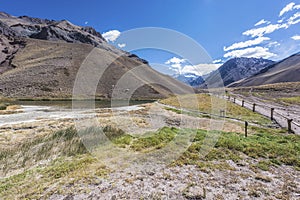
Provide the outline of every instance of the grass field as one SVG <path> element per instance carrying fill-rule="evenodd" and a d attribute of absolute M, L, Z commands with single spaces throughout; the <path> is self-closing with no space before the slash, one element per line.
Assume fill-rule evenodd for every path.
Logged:
<path fill-rule="evenodd" d="M 285 83 L 281 83 L 266 85 L 250 87 L 232 88 L 227 89 L 232 93 L 236 94 L 240 94 L 246 97 L 253 96 L 260 98 L 266 101 L 274 102 L 283 104 L 284 105 L 300 105 L 300 82 L 290 82 Z"/>
<path fill-rule="evenodd" d="M 194 165 L 198 166 L 202 170 L 235 170 L 224 161 L 231 160 L 237 163 L 247 158 L 259 160 L 254 164 L 249 162 L 249 166 L 255 170 L 259 169 L 267 172 L 272 167 L 283 165 L 288 165 L 293 166 L 296 170 L 300 170 L 300 136 L 294 135 L 288 135 L 272 129 L 254 128 L 256 133 L 246 138 L 241 134 L 237 133 L 219 132 L 215 131 L 209 132 L 202 130 L 195 130 L 187 129 L 183 131 L 176 128 L 165 127 L 155 132 L 151 133 L 149 137 L 143 138 L 130 136 L 119 130 L 108 127 L 106 132 L 115 146 L 118 148 L 125 149 L 129 152 L 146 153 L 162 148 L 176 137 L 178 133 L 183 134 L 193 130 L 197 132 L 189 148 L 176 160 L 171 163 L 171 166 Z M 34 167 L 17 174 L 4 179 L 0 179 L 0 196 L 10 198 L 17 196 L 20 198 L 39 198 L 43 195 L 58 192 L 63 194 L 66 192 L 60 187 L 63 185 L 71 185 L 74 192 L 81 190 L 82 185 L 96 183 L 99 178 L 105 177 L 112 172 L 110 168 L 93 157 L 82 148 L 80 143 L 77 139 L 76 133 L 73 128 L 57 132 L 50 138 L 45 139 L 44 141 L 58 141 L 63 140 L 68 144 L 72 143 L 79 148 L 61 148 L 61 156 L 55 159 L 47 165 L 43 167 Z M 219 138 L 216 144 L 204 158 L 199 154 L 205 138 L 208 134 L 217 134 Z M 26 145 L 27 150 L 34 150 L 41 141 L 36 141 Z M 40 152 L 41 155 L 47 152 Z M 218 164 L 214 163 L 218 160 Z"/>
<path fill-rule="evenodd" d="M 172 97 L 159 101 L 164 104 L 173 106 L 179 109 L 189 109 L 207 113 L 210 114 L 214 114 L 219 115 L 221 110 L 225 110 L 226 116 L 228 117 L 235 118 L 241 120 L 250 122 L 265 126 L 272 124 L 271 120 L 257 113 L 255 113 L 247 109 L 237 105 L 231 102 L 226 101 L 226 100 L 215 97 L 208 94 L 196 94 L 197 102 L 191 103 L 191 98 L 195 98 L 188 95 L 177 97 Z M 178 112 L 181 110 L 177 111 Z"/>
<path fill-rule="evenodd" d="M 0 148 L 0 160 L 1 174 L 6 178 L 0 178 L 0 196 L 6 199 L 31 199 L 46 198 L 55 193 L 62 194 L 89 193 L 88 186 L 99 184 L 99 180 L 106 178 L 115 171 L 108 163 L 90 154 L 84 144 L 88 144 L 96 153 L 103 154 L 107 153 L 112 162 L 116 162 L 115 158 L 108 152 L 102 151 L 104 145 L 109 145 L 118 153 L 125 152 L 129 155 L 146 155 L 164 148 L 176 138 L 190 134 L 192 132 L 196 134 L 190 140 L 190 145 L 182 154 L 170 163 L 167 167 L 180 167 L 188 165 L 192 165 L 205 172 L 225 170 L 230 171 L 237 170 L 226 162 L 230 161 L 245 166 L 257 174 L 254 179 L 266 182 L 271 182 L 271 178 L 262 175 L 261 170 L 270 173 L 278 167 L 289 166 L 296 171 L 300 171 L 300 136 L 288 134 L 283 129 L 262 128 L 267 124 L 271 123 L 270 120 L 258 114 L 236 105 L 206 94 L 197 94 L 198 105 L 191 104 L 191 96 L 187 95 L 179 97 L 171 97 L 160 102 L 177 108 L 164 108 L 179 114 L 188 115 L 181 108 L 209 113 L 214 112 L 218 113 L 218 109 L 226 107 L 226 116 L 249 121 L 263 126 L 249 126 L 249 134 L 247 138 L 241 133 L 233 132 L 213 131 L 185 128 L 165 127 L 139 135 L 133 135 L 113 126 L 104 126 L 101 133 L 99 128 L 91 127 L 79 133 L 74 127 L 65 128 L 48 135 L 43 135 L 25 140 L 18 144 L 12 145 L 8 148 Z M 217 137 L 216 144 L 207 149 L 205 142 L 207 137 Z M 96 142 L 102 137 L 103 132 L 108 140 L 104 140 L 101 144 Z M 210 115 L 203 116 L 203 114 L 192 117 L 210 117 Z M 210 107 L 217 104 L 215 108 Z M 203 153 L 203 149 L 208 150 Z"/>

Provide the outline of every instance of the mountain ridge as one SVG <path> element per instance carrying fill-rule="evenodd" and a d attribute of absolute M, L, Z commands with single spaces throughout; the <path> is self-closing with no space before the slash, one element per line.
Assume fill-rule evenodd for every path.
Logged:
<path fill-rule="evenodd" d="M 233 58 L 227 61 L 221 66 L 216 70 L 210 73 L 205 79 L 205 83 L 199 86 L 203 88 L 204 88 L 208 85 L 215 87 L 221 87 L 226 86 L 241 79 L 252 76 L 252 75 L 257 73 L 261 70 L 274 63 L 274 61 L 264 59 L 260 58 L 250 58 L 240 57 L 238 58 Z M 221 77 L 223 80 L 223 85 L 220 85 L 220 83 L 221 82 L 217 80 Z M 218 86 L 213 83 L 218 82 Z"/>
<path fill-rule="evenodd" d="M 192 90 L 188 86 L 170 77 L 164 75 L 154 70 L 147 64 L 148 62 L 131 53 L 119 49 L 107 43 L 100 33 L 96 32 L 93 28 L 77 26 L 65 20 L 58 21 L 28 17 L 24 16 L 18 17 L 12 16 L 6 13 L 0 13 L 0 93 L 2 96 L 15 98 L 71 98 L 74 84 L 76 79 L 77 73 L 86 58 L 93 60 L 90 64 L 93 70 L 105 70 L 98 83 L 95 96 L 99 98 L 108 99 L 112 97 L 113 87 L 121 77 L 128 74 L 128 85 L 133 85 L 139 82 L 142 86 L 134 91 L 132 98 L 137 99 L 155 99 L 169 96 L 173 93 L 178 94 L 184 94 Z M 133 69 L 142 65 L 142 70 L 138 71 Z M 108 64 L 103 66 L 103 62 Z"/>
<path fill-rule="evenodd" d="M 274 63 L 263 69 L 257 73 L 249 77 L 235 82 L 227 86 L 232 87 L 239 87 L 256 86 L 261 85 L 278 83 L 287 82 L 296 82 L 300 81 L 300 76 L 299 78 L 300 70 L 300 52 L 298 52 L 284 59 Z"/>

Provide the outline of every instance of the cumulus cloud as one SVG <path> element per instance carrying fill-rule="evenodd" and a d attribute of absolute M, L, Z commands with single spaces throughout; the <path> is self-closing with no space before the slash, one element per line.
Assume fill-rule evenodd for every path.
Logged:
<path fill-rule="evenodd" d="M 117 44 L 119 48 L 123 48 L 126 47 L 126 44 L 124 43 L 119 43 Z"/>
<path fill-rule="evenodd" d="M 213 64 L 215 63 L 209 64 L 203 64 L 193 65 L 187 64 L 186 59 L 176 58 L 178 57 L 173 57 L 165 62 L 165 64 L 170 65 L 169 69 L 174 71 L 177 74 L 182 74 L 191 73 L 195 74 L 199 76 L 206 74 L 218 68 L 221 64 Z"/>
<path fill-rule="evenodd" d="M 86 25 L 90 22 L 87 21 L 86 20 L 84 24 Z"/>
<path fill-rule="evenodd" d="M 105 40 L 109 42 L 110 40 L 110 42 L 114 42 L 120 35 L 121 34 L 120 31 L 116 30 L 110 30 L 110 31 L 102 33 L 102 35 L 105 39 Z"/>
<path fill-rule="evenodd" d="M 186 59 L 182 59 L 177 57 L 172 57 L 172 58 L 166 61 L 165 64 L 170 65 L 170 68 L 168 68 L 174 71 L 178 74 L 182 74 L 182 69 L 184 68 L 183 63 L 187 62 L 186 61 Z"/>
<path fill-rule="evenodd" d="M 222 64 L 200 64 L 196 65 L 187 65 L 182 68 L 181 73 L 183 74 L 190 73 L 197 74 L 195 75 L 201 76 L 209 73 L 219 68 Z"/>
<path fill-rule="evenodd" d="M 300 40 L 300 35 L 293 35 L 295 36 L 291 37 L 293 40 Z"/>
<path fill-rule="evenodd" d="M 272 22 L 268 21 L 267 21 L 263 19 L 261 20 L 254 25 L 254 26 L 258 26 L 264 24 L 269 24 Z"/>
<path fill-rule="evenodd" d="M 175 57 L 174 57 L 170 59 L 165 62 L 165 64 L 179 64 L 187 62 L 186 61 L 186 59 L 182 59 Z"/>
<path fill-rule="evenodd" d="M 224 55 L 225 58 L 244 57 L 248 57 L 248 58 L 252 57 L 257 58 L 263 58 L 267 59 L 276 56 L 276 54 L 269 52 L 269 48 L 265 47 L 261 47 L 260 46 L 256 47 L 253 47 L 240 50 L 236 50 L 229 52 Z"/>
<path fill-rule="evenodd" d="M 292 10 L 293 10 L 293 9 L 295 5 L 295 4 L 296 3 L 292 2 L 288 4 L 280 11 L 279 16 L 280 17 L 286 13 Z"/>
<path fill-rule="evenodd" d="M 270 40 L 270 38 L 266 37 L 259 37 L 253 40 L 249 40 L 244 42 L 235 43 L 228 47 L 224 47 L 224 51 L 228 51 L 236 49 L 244 48 L 260 44 L 265 41 Z"/>

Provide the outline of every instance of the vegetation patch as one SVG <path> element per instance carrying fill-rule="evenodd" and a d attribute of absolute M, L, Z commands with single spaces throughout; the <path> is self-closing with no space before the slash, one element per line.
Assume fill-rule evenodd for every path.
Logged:
<path fill-rule="evenodd" d="M 110 173 L 110 169 L 100 163 L 94 158 L 88 154 L 77 155 L 79 156 L 67 157 L 61 157 L 51 162 L 49 166 L 45 167 L 37 167 L 30 170 L 27 170 L 22 173 L 8 177 L 9 178 L 0 179 L 0 196 L 4 197 L 8 199 L 14 198 L 29 199 L 34 199 L 42 197 L 40 196 L 46 197 L 54 193 L 63 193 L 68 191 L 61 191 L 57 189 L 64 185 L 71 185 L 78 181 L 86 182 L 87 184 L 91 184 L 98 177 L 103 177 Z"/>
<path fill-rule="evenodd" d="M 286 103 L 291 104 L 300 104 L 300 96 L 295 96 L 297 97 L 292 97 L 280 98 L 279 100 Z"/>
<path fill-rule="evenodd" d="M 293 166 L 296 168 L 300 168 L 300 136 L 296 135 L 287 135 L 271 129 L 264 129 L 260 128 L 255 134 L 245 137 L 241 134 L 237 133 L 227 133 L 214 131 L 210 132 L 199 130 L 192 144 L 189 148 L 176 162 L 178 164 L 198 164 L 199 161 L 230 160 L 237 162 L 242 158 L 243 154 L 253 158 L 262 159 L 257 165 L 257 167 L 263 170 L 268 170 L 270 166 L 274 166 L 283 164 Z M 205 157 L 201 157 L 200 152 L 206 134 L 218 134 L 218 140 L 214 146 Z"/>
<path fill-rule="evenodd" d="M 251 130 L 252 134 L 247 137 L 240 133 L 216 131 L 194 130 L 196 134 L 190 146 L 174 164 L 181 165 L 191 164 L 201 166 L 212 167 L 212 165 L 202 163 L 207 162 L 231 160 L 235 162 L 238 162 L 246 156 L 260 160 L 256 167 L 262 170 L 269 170 L 269 166 L 275 166 L 283 164 L 293 166 L 296 168 L 300 168 L 300 136 L 296 135 L 288 135 L 279 130 L 253 127 Z M 192 129 L 186 129 L 186 132 L 181 129 L 165 127 L 155 132 L 145 134 L 147 137 L 137 137 L 126 135 L 120 136 L 113 140 L 114 143 L 123 148 L 128 148 L 129 151 L 136 151 L 145 152 L 162 148 L 174 139 L 179 134 L 186 134 Z M 208 154 L 204 156 L 200 154 L 204 148 L 207 148 L 204 142 L 207 137 L 217 137 L 216 144 L 207 150 Z M 218 168 L 217 164 L 215 168 Z M 231 168 L 227 166 L 226 168 Z"/>
<path fill-rule="evenodd" d="M 137 151 L 145 151 L 151 149 L 159 149 L 163 147 L 173 140 L 176 135 L 178 131 L 178 129 L 166 127 L 165 127 L 153 133 L 148 133 L 144 134 L 148 137 L 142 137 L 136 138 L 131 142 L 130 147 L 132 150 Z"/>

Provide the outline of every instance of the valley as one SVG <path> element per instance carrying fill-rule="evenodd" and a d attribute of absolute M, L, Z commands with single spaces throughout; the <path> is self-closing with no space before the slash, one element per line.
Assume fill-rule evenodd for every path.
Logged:
<path fill-rule="evenodd" d="M 76 25 L 67 20 L 52 20 L 23 16 L 17 17 L 0 11 L 0 195 L 0 199 L 110 199 L 296 199 L 300 198 L 300 75 L 300 53 L 293 54 L 283 59 L 275 61 L 260 57 L 230 57 L 217 69 L 201 76 L 191 73 L 164 74 L 154 69 L 148 61 L 122 49 L 127 43 L 115 43 L 114 36 L 103 37 L 116 32 L 111 31 L 101 34 L 92 27 Z M 186 60 L 173 57 L 173 66 L 179 71 Z M 238 43 L 232 46 L 242 46 L 246 43 Z M 224 47 L 224 52 L 234 47 Z M 139 43 L 140 37 L 135 37 Z"/>
<path fill-rule="evenodd" d="M 4 197 L 61 199 L 66 198 L 101 198 L 105 197 L 114 198 L 136 198 L 142 196 L 146 198 L 202 198 L 236 198 L 269 197 L 274 195 L 279 198 L 287 198 L 296 199 L 299 191 L 299 180 L 294 177 L 299 176 L 299 136 L 288 134 L 284 129 L 274 128 L 268 128 L 266 124 L 272 124 L 271 120 L 232 103 L 227 103 L 228 115 L 233 117 L 251 121 L 248 138 L 244 137 L 244 123 L 222 118 L 212 118 L 204 115 L 187 113 L 179 109 L 168 109 L 167 105 L 179 106 L 174 97 L 158 102 L 115 108 L 99 108 L 95 110 L 69 111 L 67 116 L 65 109 L 56 110 L 52 107 L 38 106 L 28 110 L 27 106 L 22 107 L 23 112 L 17 115 L 43 112 L 44 116 L 39 113 L 34 121 L 16 121 L 12 124 L 4 123 L 0 125 L 1 147 L 1 176 L 6 177 L 0 180 L 0 194 Z M 173 148 L 182 149 L 183 154 L 167 154 L 173 158 L 160 159 L 156 156 L 169 150 L 168 145 L 178 134 L 184 136 Z M 74 128 L 77 123 L 74 119 L 88 123 L 91 117 L 99 122 L 98 128 L 87 127 L 84 133 L 89 135 L 88 140 Z M 218 138 L 210 151 L 202 149 L 202 143 L 210 134 Z M 89 139 L 96 140 L 102 135 L 110 139 L 108 143 L 102 139 L 104 143 L 99 146 L 87 146 Z M 186 108 L 192 108 L 188 96 L 181 96 L 181 101 Z M 201 104 L 200 111 L 205 112 L 212 112 L 210 104 Z M 206 101 L 211 97 L 205 93 L 197 96 L 199 102 Z M 185 143 L 186 139 L 191 140 L 191 144 L 179 145 Z M 216 132 L 216 125 L 221 123 L 220 130 Z M 289 153 L 287 158 L 282 152 Z M 214 99 L 222 103 L 223 99 Z"/>

